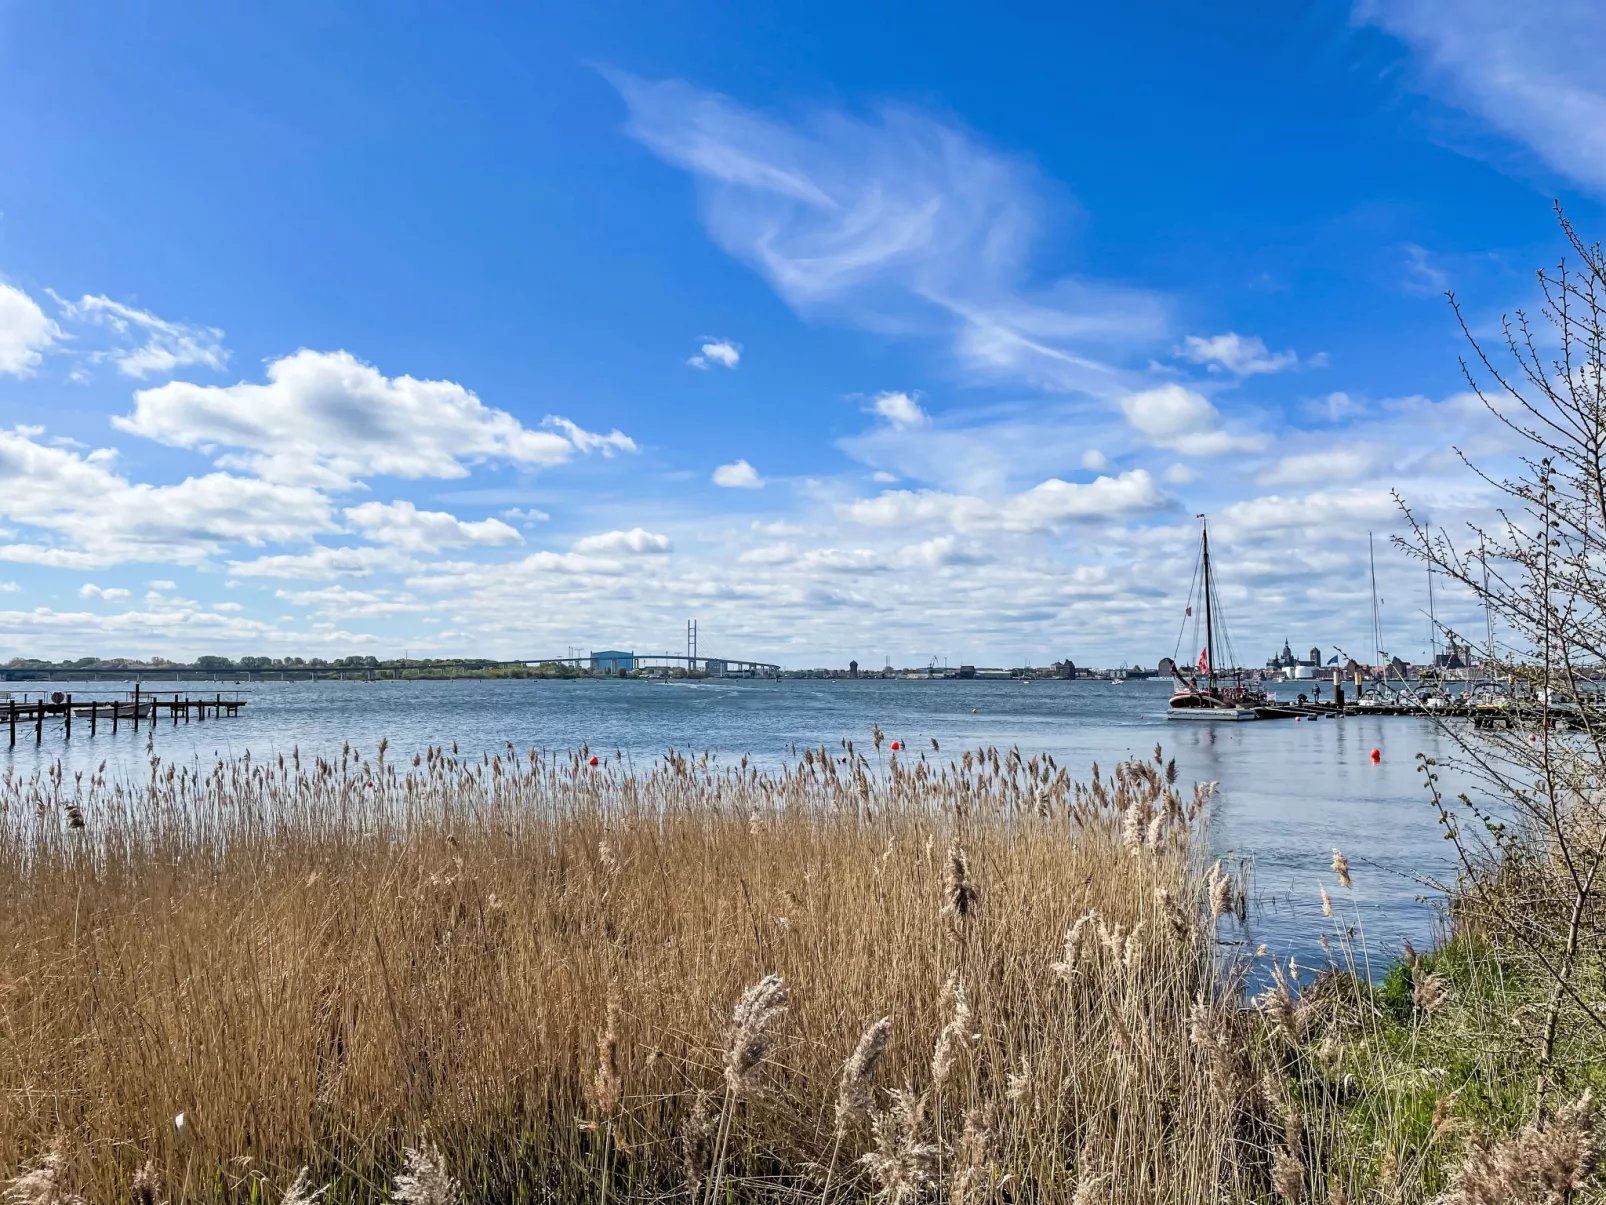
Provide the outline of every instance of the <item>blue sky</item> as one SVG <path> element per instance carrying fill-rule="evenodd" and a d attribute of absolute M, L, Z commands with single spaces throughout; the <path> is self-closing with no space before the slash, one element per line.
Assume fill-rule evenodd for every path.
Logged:
<path fill-rule="evenodd" d="M 1534 297 L 1532 270 L 1559 257 L 1552 198 L 1595 238 L 1606 184 L 1606 16 L 1593 4 L 1252 4 L 1206 15 L 1196 6 L 592 6 L 519 15 L 493 5 L 100 5 L 0 0 L 0 655 L 541 655 L 581 647 L 677 648 L 694 617 L 707 650 L 789 664 L 1153 660 L 1174 651 L 1200 510 L 1211 513 L 1240 659 L 1256 664 L 1282 643 L 1369 648 L 1366 536 L 1400 529 L 1390 489 L 1451 525 L 1488 507 L 1451 447 L 1496 465 L 1510 449 L 1465 391 L 1448 287 L 1483 332 Z M 1416 656 L 1426 647 L 1425 580 L 1389 551 L 1381 561 L 1387 648 Z"/>

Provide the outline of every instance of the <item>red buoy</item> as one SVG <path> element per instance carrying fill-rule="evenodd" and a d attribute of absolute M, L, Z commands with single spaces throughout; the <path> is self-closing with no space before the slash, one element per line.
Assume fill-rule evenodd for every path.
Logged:
<path fill-rule="evenodd" d="M 1370 753 L 1370 760 L 1375 764 L 1380 762 L 1381 758 L 1380 750 L 1376 748 L 1373 748 Z"/>
<path fill-rule="evenodd" d="M 599 760 L 597 756 L 593 755 L 590 759 L 589 764 L 592 766 L 596 766 L 599 764 Z"/>
<path fill-rule="evenodd" d="M 896 740 L 891 742 L 891 749 L 895 751 L 900 748 L 900 742 Z"/>

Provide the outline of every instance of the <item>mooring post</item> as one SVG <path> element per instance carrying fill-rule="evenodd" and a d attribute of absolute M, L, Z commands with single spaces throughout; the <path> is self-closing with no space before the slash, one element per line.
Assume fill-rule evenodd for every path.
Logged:
<path fill-rule="evenodd" d="M 112 720 L 112 732 L 114 736 L 118 733 L 119 721 L 119 706 L 118 702 L 114 697 L 111 704 Z"/>
<path fill-rule="evenodd" d="M 221 718 L 223 714 L 221 695 L 217 693 L 216 698 L 216 705 L 215 718 Z"/>
<path fill-rule="evenodd" d="M 178 722 L 178 697 L 175 692 L 170 708 L 173 726 L 177 726 Z"/>
<path fill-rule="evenodd" d="M 134 718 L 134 729 L 137 735 L 139 730 L 141 715 L 140 711 L 141 701 L 141 687 L 140 682 L 136 677 L 136 683 L 133 694 Z M 154 725 L 154 706 L 153 708 L 153 727 Z"/>
<path fill-rule="evenodd" d="M 64 738 L 70 740 L 71 736 L 72 716 L 72 695 L 68 693 L 65 697 L 64 712 Z"/>
<path fill-rule="evenodd" d="M 9 727 L 10 747 L 14 749 L 16 742 L 16 724 L 17 708 L 15 699 L 8 699 L 9 719 Z"/>
<path fill-rule="evenodd" d="M 96 736 L 98 731 L 98 700 L 92 700 L 91 705 L 91 734 L 92 738 Z"/>
<path fill-rule="evenodd" d="M 36 745 L 42 744 L 42 737 L 43 723 L 45 708 L 45 698 L 42 693 L 36 706 Z"/>

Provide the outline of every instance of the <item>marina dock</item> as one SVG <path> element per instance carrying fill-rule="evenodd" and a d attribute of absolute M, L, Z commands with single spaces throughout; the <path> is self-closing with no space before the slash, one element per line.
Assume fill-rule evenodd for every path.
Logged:
<path fill-rule="evenodd" d="M 99 735 L 102 727 L 107 725 L 111 734 L 118 734 L 123 727 L 138 731 L 142 723 L 151 728 L 165 715 L 173 725 L 215 719 L 236 716 L 249 702 L 237 693 L 216 693 L 210 698 L 173 693 L 167 695 L 145 692 L 139 686 L 117 698 L 84 700 L 60 691 L 34 698 L 9 696 L 0 705 L 0 714 L 6 719 L 9 747 L 16 747 L 19 727 L 25 732 L 31 726 L 36 744 L 42 743 L 47 720 L 60 723 L 64 739 L 72 739 L 75 718 L 81 735 L 86 722 L 90 738 Z"/>
<path fill-rule="evenodd" d="M 1469 719 L 1479 728 L 1554 727 L 1581 727 L 1586 719 L 1577 703 L 1551 703 L 1547 708 L 1536 700 L 1506 699 L 1495 702 L 1474 701 L 1455 696 L 1436 695 L 1417 697 L 1402 694 L 1391 698 L 1364 697 L 1357 702 L 1347 703 L 1341 695 L 1336 701 L 1272 702 L 1254 707 L 1255 718 L 1259 720 L 1340 718 L 1346 716 L 1398 716 Z"/>

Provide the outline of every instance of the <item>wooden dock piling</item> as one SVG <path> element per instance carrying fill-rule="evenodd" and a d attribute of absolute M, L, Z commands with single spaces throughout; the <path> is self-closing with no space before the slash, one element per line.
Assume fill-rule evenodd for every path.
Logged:
<path fill-rule="evenodd" d="M 33 723 L 36 746 L 42 745 L 46 717 L 59 717 L 62 722 L 61 733 L 63 740 L 72 740 L 74 719 L 81 709 L 90 722 L 89 737 L 98 738 L 100 717 L 103 709 L 111 716 L 111 734 L 119 734 L 125 709 L 131 717 L 136 735 L 147 714 L 152 727 L 157 723 L 162 706 L 168 707 L 172 723 L 176 726 L 182 713 L 184 723 L 205 722 L 209 711 L 213 719 L 238 716 L 248 700 L 241 698 L 225 699 L 219 691 L 210 699 L 177 694 L 165 699 L 145 694 L 137 685 L 129 698 L 89 699 L 79 704 L 72 694 L 58 692 L 20 701 L 14 697 L 4 697 L 0 717 L 9 748 L 15 750 L 19 723 Z"/>

